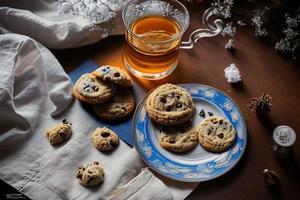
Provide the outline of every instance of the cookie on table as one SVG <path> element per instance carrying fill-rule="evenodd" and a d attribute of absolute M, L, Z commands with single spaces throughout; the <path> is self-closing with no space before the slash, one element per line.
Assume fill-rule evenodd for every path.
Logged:
<path fill-rule="evenodd" d="M 161 134 L 159 138 L 159 143 L 163 148 L 168 150 L 172 152 L 181 153 L 185 152 L 190 151 L 196 147 L 198 143 L 198 134 L 196 130 L 192 127 L 192 123 L 187 123 L 182 125 L 174 127 L 169 127 L 162 129 Z"/>
<path fill-rule="evenodd" d="M 100 128 L 97 128 L 92 134 L 92 142 L 95 148 L 100 151 L 109 151 L 114 149 L 118 146 L 119 142 L 119 138 L 117 134 L 108 128 L 104 127 Z"/>
<path fill-rule="evenodd" d="M 128 88 L 119 86 L 116 90 L 115 95 L 108 101 L 101 104 L 97 104 L 93 105 L 95 113 L 98 115 L 100 119 L 111 121 L 116 121 L 121 120 L 129 116 L 134 110 L 135 106 L 135 102 L 132 90 Z"/>
<path fill-rule="evenodd" d="M 92 73 L 101 80 L 110 82 L 114 84 L 118 84 L 123 86 L 130 87 L 132 86 L 132 82 L 130 77 L 127 73 L 127 72 L 120 68 L 108 65 L 105 65 L 100 67 Z"/>
<path fill-rule="evenodd" d="M 189 92 L 182 88 L 178 86 L 170 84 L 165 84 L 160 86 L 150 93 L 147 99 L 146 104 L 146 109 L 148 113 L 151 120 L 157 123 L 162 125 L 169 126 L 180 124 L 186 122 L 192 118 L 195 110 L 195 106 L 192 97 Z"/>
<path fill-rule="evenodd" d="M 76 177 L 81 185 L 89 187 L 90 186 L 94 186 L 98 185 L 102 182 L 104 181 L 104 171 L 102 167 L 99 163 L 95 161 L 95 162 L 78 167 L 77 171 L 76 172 Z"/>
<path fill-rule="evenodd" d="M 68 120 L 64 119 L 61 123 L 53 127 L 48 129 L 47 133 L 47 137 L 50 143 L 51 144 L 53 145 L 61 143 L 68 139 L 71 136 L 72 132 L 71 126 L 72 124 L 66 121 Z"/>
<path fill-rule="evenodd" d="M 101 103 L 108 100 L 109 99 L 114 95 L 115 89 L 114 85 L 102 81 L 98 79 L 92 74 L 86 73 L 81 76 L 76 82 L 73 88 L 73 94 L 75 98 L 84 103 L 94 104 L 99 103 Z"/>
<path fill-rule="evenodd" d="M 213 117 L 208 117 L 203 120 L 197 130 L 198 132 L 198 140 L 202 147 L 207 150 L 213 152 L 221 152 L 226 150 L 231 147 L 235 140 L 236 135 L 236 131 L 231 123 L 226 119 L 222 117 L 211 116 Z"/>

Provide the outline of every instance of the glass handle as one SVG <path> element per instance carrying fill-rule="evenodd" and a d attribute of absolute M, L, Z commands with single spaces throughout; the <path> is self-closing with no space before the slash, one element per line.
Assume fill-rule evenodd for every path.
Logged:
<path fill-rule="evenodd" d="M 213 8 L 208 8 L 204 13 L 202 17 L 202 22 L 209 28 L 203 29 L 198 29 L 192 32 L 190 36 L 188 41 L 182 41 L 180 47 L 180 49 L 191 49 L 193 48 L 195 43 L 201 38 L 208 37 L 213 37 L 217 35 L 222 31 L 223 27 L 223 23 L 221 19 L 215 19 L 213 22 L 213 23 L 209 21 L 209 18 L 212 16 L 217 16 L 218 14 L 218 12 Z"/>

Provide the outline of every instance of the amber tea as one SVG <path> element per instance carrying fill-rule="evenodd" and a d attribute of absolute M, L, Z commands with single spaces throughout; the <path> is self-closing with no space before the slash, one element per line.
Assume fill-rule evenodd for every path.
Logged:
<path fill-rule="evenodd" d="M 127 43 L 125 48 L 124 55 L 124 59 L 127 65 L 145 76 L 148 74 L 159 74 L 172 71 L 176 66 L 178 62 L 178 58 L 180 39 L 178 35 L 180 32 L 180 27 L 178 23 L 174 20 L 168 17 L 161 16 L 157 15 L 150 15 L 138 19 L 130 25 L 130 30 L 134 35 L 130 34 L 126 34 Z M 137 34 L 138 38 L 134 36 Z"/>
<path fill-rule="evenodd" d="M 181 41 L 183 35 L 189 26 L 190 16 L 188 11 L 183 4 L 176 0 L 133 0 L 125 5 L 122 13 L 122 17 L 125 27 L 125 35 L 127 42 L 123 54 L 123 62 L 130 72 L 136 76 L 147 79 L 159 79 L 168 75 L 176 68 L 178 61 L 179 49 L 192 49 L 194 45 L 200 38 L 217 36 L 222 30 L 222 22 L 220 19 L 210 20 L 208 19 L 219 14 L 213 7 L 206 10 L 202 16 L 202 21 L 204 25 L 207 25 L 207 28 L 196 29 L 189 35 L 189 39 L 186 41 Z"/>

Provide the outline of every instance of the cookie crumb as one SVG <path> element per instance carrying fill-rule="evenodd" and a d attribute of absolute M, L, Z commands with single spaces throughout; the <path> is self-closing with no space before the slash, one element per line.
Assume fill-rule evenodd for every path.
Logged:
<path fill-rule="evenodd" d="M 214 114 L 212 112 L 208 112 L 209 117 L 210 116 L 214 116 Z"/>

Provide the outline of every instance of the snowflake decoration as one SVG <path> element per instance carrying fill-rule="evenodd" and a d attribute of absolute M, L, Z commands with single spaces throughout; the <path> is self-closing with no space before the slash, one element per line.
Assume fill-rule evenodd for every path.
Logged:
<path fill-rule="evenodd" d="M 234 63 L 231 64 L 227 67 L 224 69 L 226 80 L 227 78 L 227 82 L 232 83 L 236 83 L 240 81 L 241 81 L 241 77 L 240 73 L 238 69 Z"/>
<path fill-rule="evenodd" d="M 217 13 L 218 13 L 225 18 L 230 18 L 231 16 L 231 9 L 234 3 L 234 1 L 232 0 L 224 0 L 222 1 L 218 0 L 214 0 L 216 1 L 212 2 L 211 6 L 214 8 L 214 12 Z"/>
<path fill-rule="evenodd" d="M 230 22 L 226 24 L 221 33 L 222 36 L 225 37 L 227 35 L 231 37 L 234 37 L 236 33 L 236 27 L 234 27 L 232 22 Z"/>
<path fill-rule="evenodd" d="M 233 42 L 234 40 L 233 39 L 229 39 L 227 43 L 225 45 L 225 49 L 230 50 L 234 49 L 235 47 L 234 43 Z"/>
<path fill-rule="evenodd" d="M 299 46 L 300 40 L 300 34 L 298 29 L 300 29 L 298 27 L 300 23 L 300 15 L 298 15 L 294 18 L 290 17 L 289 13 L 288 15 L 287 13 L 286 16 L 285 16 L 287 28 L 286 27 L 283 31 L 283 35 L 284 33 L 285 37 L 276 42 L 275 46 L 275 50 L 287 53 L 289 53 L 292 55 L 293 59 L 296 59 L 295 54 L 296 51 Z"/>

